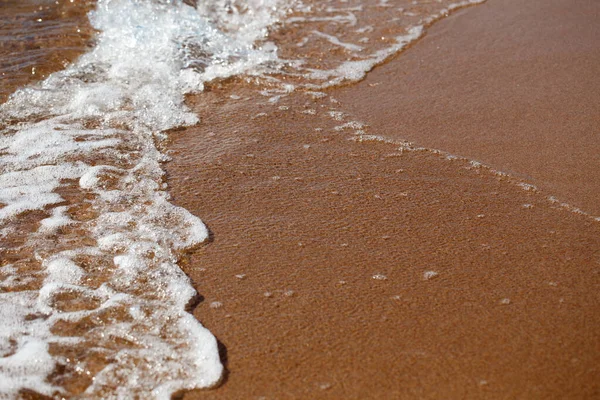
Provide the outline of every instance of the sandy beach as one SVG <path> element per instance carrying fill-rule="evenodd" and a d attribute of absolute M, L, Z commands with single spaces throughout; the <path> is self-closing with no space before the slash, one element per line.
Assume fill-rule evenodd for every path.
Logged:
<path fill-rule="evenodd" d="M 326 99 L 314 99 L 300 92 L 284 99 L 274 107 L 241 81 L 216 82 L 202 96 L 190 97 L 188 104 L 204 118 L 200 126 L 172 133 L 167 148 L 174 160 L 167 164 L 168 183 L 175 202 L 201 217 L 212 233 L 211 241 L 194 251 L 182 265 L 202 297 L 193 314 L 220 340 L 222 360 L 228 371 L 220 388 L 186 394 L 184 399 L 282 398 L 419 398 L 594 398 L 600 395 L 597 366 L 600 360 L 599 265 L 598 184 L 597 95 L 597 4 L 593 2 L 489 0 L 486 4 L 464 10 L 430 27 L 426 36 L 393 60 L 371 72 L 362 83 L 328 91 Z M 341 126 L 353 120 L 367 124 L 363 136 Z M 409 149 L 400 139 L 443 152 Z M 379 135 L 388 141 L 374 140 L 368 135 Z M 572 212 L 576 206 L 589 214 Z"/>
<path fill-rule="evenodd" d="M 367 119 L 372 127 L 390 137 L 412 141 L 424 147 L 439 149 L 482 162 L 521 178 L 566 202 L 595 215 L 600 215 L 598 196 L 600 192 L 600 144 L 598 137 L 600 98 L 600 82 L 596 78 L 600 72 L 600 50 L 597 44 L 600 37 L 600 28 L 596 22 L 600 12 L 598 4 L 592 1 L 581 2 L 576 5 L 566 1 L 529 1 L 491 0 L 487 4 L 462 10 L 431 28 L 426 38 L 391 62 L 374 70 L 358 85 L 343 89 L 335 95 L 357 117 Z"/>
<path fill-rule="evenodd" d="M 0 320 L 0 398 L 119 397 L 201 399 L 600 399 L 600 115 L 600 2 L 592 0 L 490 0 L 445 15 L 451 1 L 399 1 L 199 2 L 197 10 L 177 2 L 4 0 L 0 44 L 2 81 L 0 119 Z M 354 82 L 369 64 L 409 43 L 408 47 Z M 178 389 L 213 386 L 221 372 L 214 336 L 225 371 L 218 386 L 181 393 Z M 102 11 L 88 21 L 87 12 L 99 4 Z M 421 32 L 413 24 L 427 24 L 425 35 L 411 43 Z"/>

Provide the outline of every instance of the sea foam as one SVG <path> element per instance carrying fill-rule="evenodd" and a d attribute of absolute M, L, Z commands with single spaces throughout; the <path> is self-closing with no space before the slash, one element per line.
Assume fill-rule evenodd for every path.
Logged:
<path fill-rule="evenodd" d="M 318 89 L 361 79 L 371 69 L 422 36 L 424 27 L 453 9 L 482 1 L 472 0 L 453 3 L 448 0 L 403 2 L 399 8 L 386 1 L 332 0 L 320 2 L 305 0 L 220 0 L 200 2 L 196 10 L 176 0 L 99 0 L 89 19 L 98 33 L 95 46 L 70 67 L 31 87 L 18 90 L 0 109 L 0 319 L 0 398 L 17 398 L 24 388 L 51 396 L 94 398 L 168 398 L 177 391 L 214 386 L 223 374 L 215 338 L 185 309 L 196 294 L 188 278 L 176 264 L 183 251 L 207 239 L 207 229 L 197 217 L 170 203 L 160 164 L 168 159 L 156 147 L 170 128 L 194 125 L 201 120 L 184 105 L 184 94 L 202 91 L 206 81 L 242 74 L 251 75 L 267 85 L 261 90 L 274 103 L 300 87 L 314 97 L 327 96 Z M 273 39 L 268 36 L 278 23 L 289 28 L 286 36 Z M 356 127 L 341 125 L 340 130 Z"/>
<path fill-rule="evenodd" d="M 290 43 L 284 46 L 278 43 L 282 64 L 279 72 L 286 76 L 286 84 L 305 89 L 317 90 L 361 80 L 375 66 L 384 62 L 404 49 L 423 35 L 427 26 L 457 9 L 484 2 L 486 0 L 440 0 L 432 1 L 426 0 L 400 1 L 393 5 L 387 2 L 381 2 L 358 0 L 330 0 L 321 2 L 307 1 L 295 4 L 293 15 L 283 20 L 286 26 L 294 28 L 287 31 Z"/>
<path fill-rule="evenodd" d="M 0 272 L 0 398 L 16 398 L 24 388 L 44 395 L 91 398 L 168 398 L 179 390 L 208 387 L 217 383 L 222 373 L 216 339 L 184 308 L 196 294 L 188 277 L 176 265 L 181 252 L 207 239 L 207 229 L 197 217 L 169 202 L 160 164 L 167 159 L 155 146 L 169 128 L 197 124 L 200 118 L 185 107 L 184 94 L 201 91 L 205 81 L 257 70 L 276 58 L 276 47 L 261 43 L 281 8 L 276 1 L 250 1 L 242 12 L 228 10 L 226 20 L 222 14 L 228 2 L 218 1 L 197 10 L 176 1 L 100 0 L 89 18 L 98 32 L 95 47 L 71 66 L 32 87 L 19 90 L 0 109 L 0 241 L 3 257 Z"/>

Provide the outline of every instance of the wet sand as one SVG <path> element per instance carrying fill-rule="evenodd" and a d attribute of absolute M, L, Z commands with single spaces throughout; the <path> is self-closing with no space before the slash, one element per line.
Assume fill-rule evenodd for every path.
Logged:
<path fill-rule="evenodd" d="M 532 15 L 519 11 L 523 3 L 490 0 L 487 4 L 466 10 L 434 25 L 426 37 L 394 61 L 376 70 L 361 84 L 328 91 L 329 97 L 318 99 L 299 93 L 273 105 L 240 80 L 214 84 L 204 95 L 189 98 L 190 105 L 203 117 L 202 125 L 172 133 L 168 148 L 174 160 L 166 165 L 173 201 L 201 217 L 213 234 L 210 242 L 197 249 L 182 265 L 203 298 L 193 312 L 221 341 L 222 358 L 228 371 L 220 388 L 186 394 L 185 399 L 390 398 L 594 398 L 599 396 L 600 326 L 600 223 L 589 216 L 573 212 L 547 200 L 553 194 L 593 213 L 598 192 L 594 172 L 598 141 L 583 128 L 598 126 L 590 109 L 599 95 L 586 91 L 571 137 L 563 132 L 572 125 L 558 122 L 556 106 L 575 106 L 557 95 L 576 95 L 550 81 L 545 85 L 532 83 L 541 66 L 556 71 L 571 58 L 548 50 L 549 57 L 526 57 L 533 46 L 547 41 L 530 30 L 544 27 L 565 2 L 530 1 Z M 463 103 L 447 93 L 470 93 L 452 69 L 444 69 L 445 85 L 423 75 L 429 70 L 400 67 L 426 58 L 429 67 L 471 58 L 477 58 L 464 75 L 486 77 L 514 102 L 499 101 L 497 92 L 483 90 L 461 111 L 449 112 Z M 432 151 L 411 151 L 397 144 L 359 139 L 352 130 L 334 128 L 357 118 L 368 125 L 367 134 L 407 139 L 479 160 L 514 174 L 512 178 Z M 515 82 L 529 83 L 526 92 L 512 91 L 501 83 L 501 71 L 487 69 L 497 52 L 485 50 L 498 43 L 522 62 L 511 71 Z M 449 35 L 465 39 L 440 52 L 431 43 Z M 436 134 L 451 129 L 469 138 L 469 146 L 453 148 L 459 139 Z M 590 2 L 580 2 L 571 16 L 588 21 Z M 520 141 L 534 140 L 533 152 L 514 151 Z M 580 31 L 565 29 L 560 36 L 578 43 Z M 589 59 L 582 53 L 581 70 L 572 80 L 584 79 Z M 470 35 L 469 26 L 488 28 L 494 34 Z M 535 106 L 521 112 L 518 104 L 536 99 Z M 352 114 L 338 122 L 330 111 Z M 528 191 L 521 178 L 542 188 Z M 401 107 L 414 102 L 412 118 Z M 536 175 L 539 165 L 549 165 L 542 175 Z M 507 140 L 501 127 L 512 127 Z M 411 85 L 428 86 L 424 94 Z M 373 97 L 377 107 L 366 107 Z M 567 162 L 554 162 L 557 154 Z"/>
<path fill-rule="evenodd" d="M 524 179 L 562 200 L 596 215 L 600 215 L 600 142 L 598 138 L 600 123 L 600 45 L 600 3 L 593 1 L 574 2 L 562 0 L 535 1 L 505 0 L 491 0 L 486 4 L 459 11 L 456 15 L 434 26 L 415 48 L 369 74 L 366 80 L 355 86 L 344 89 L 336 95 L 355 115 L 368 120 L 370 125 L 387 136 L 412 141 L 426 147 L 440 149 L 477 160 Z"/>
<path fill-rule="evenodd" d="M 0 0 L 1 11 L 0 20 L 0 103 L 5 102 L 10 94 L 20 87 L 34 83 L 45 78 L 51 73 L 62 69 L 76 58 L 89 49 L 94 32 L 85 14 L 95 6 L 95 0 L 80 0 L 76 2 L 63 0 L 41 5 L 39 1 L 25 0 Z"/>

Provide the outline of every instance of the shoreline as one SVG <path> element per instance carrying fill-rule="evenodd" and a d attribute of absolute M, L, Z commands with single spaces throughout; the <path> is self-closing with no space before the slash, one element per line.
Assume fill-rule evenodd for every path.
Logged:
<path fill-rule="evenodd" d="M 596 136 L 600 105 L 600 51 L 598 47 L 600 6 L 590 1 L 573 5 L 567 0 L 488 0 L 485 4 L 465 8 L 428 26 L 426 34 L 357 82 L 317 92 L 299 89 L 289 94 L 266 89 L 244 76 L 208 82 L 202 94 L 186 96 L 186 103 L 202 122 L 188 128 L 176 128 L 156 137 L 154 144 L 170 162 L 157 166 L 149 178 L 179 205 L 201 219 L 210 231 L 208 240 L 183 254 L 172 270 L 186 282 L 186 274 L 199 294 L 185 308 L 218 339 L 219 356 L 226 370 L 216 388 L 173 394 L 177 399 L 386 398 L 599 398 L 598 366 L 600 359 L 600 182 L 600 143 Z M 83 19 L 93 0 L 36 7 L 28 3 L 10 8 L 8 30 L 17 32 L 3 48 L 8 73 L 2 99 L 15 87 L 34 82 L 74 59 L 88 46 L 94 31 Z M 46 252 L 89 240 L 79 226 L 97 227 L 89 189 L 79 178 L 52 191 L 63 198 L 66 212 L 77 224 L 65 224 L 36 245 L 24 245 L 30 234 L 42 231 L 50 210 L 27 212 L 12 220 L 23 232 L 4 242 L 2 266 L 14 262 L 19 268 L 2 270 L 2 277 L 16 278 L 16 291 L 28 292 L 17 280 L 37 277 L 27 284 L 36 291 L 55 272 L 39 270 Z M 53 356 L 68 354 L 67 362 L 39 384 L 56 382 L 76 394 L 94 386 L 92 376 L 115 360 L 96 353 L 96 344 L 83 342 L 77 347 L 50 349 Z M 312 61 L 345 54 L 346 42 L 333 42 L 336 33 L 326 17 L 314 30 L 325 41 L 299 39 L 293 24 L 271 37 L 292 53 L 302 47 Z M 363 42 L 372 50 L 385 42 L 387 25 L 377 23 L 389 5 L 382 1 L 371 15 L 351 15 L 362 23 L 356 34 L 378 27 Z M 72 260 L 99 281 L 118 263 L 109 251 L 105 262 L 83 257 Z M 84 321 L 50 328 L 68 337 L 100 332 Z M 146 232 L 163 232 L 166 242 L 182 232 L 170 214 Z M 75 296 L 55 303 L 57 310 L 96 305 L 96 299 Z M 17 70 L 9 65 L 14 48 L 30 52 L 40 50 Z M 19 18 L 47 31 L 44 36 L 17 30 Z M 204 371 L 170 366 L 164 372 L 200 377 Z M 140 268 L 131 283 L 164 275 Z M 186 329 L 161 330 L 161 338 L 175 338 Z M 123 313 L 114 308 L 111 323 L 132 313 L 124 304 Z M 154 367 L 162 368 L 160 348 L 153 343 Z M 142 332 L 156 330 L 158 325 L 145 317 Z M 88 165 L 111 162 L 90 153 Z M 117 148 L 126 160 L 138 147 Z M 183 315 L 166 313 L 166 328 Z M 176 351 L 203 341 L 184 340 Z M 440 3 L 423 2 L 423 10 L 434 10 Z M 148 90 L 150 104 L 163 89 Z M 125 389 L 120 383 L 110 383 L 106 390 Z M 68 369 L 86 365 L 87 375 Z M 141 357 L 132 367 L 145 365 L 150 359 Z M 108 339 L 109 352 L 121 343 Z M 117 208 L 129 204 L 127 197 L 120 199 Z M 153 288 L 139 292 L 152 298 Z M 108 175 L 107 186 L 118 184 Z M 190 365 L 206 356 L 190 358 Z M 22 396 L 38 395 L 25 389 Z"/>
<path fill-rule="evenodd" d="M 494 15 L 510 2 L 490 1 L 433 24 L 424 38 L 390 62 L 373 70 L 360 84 L 327 90 L 327 96 L 318 100 L 300 92 L 271 105 L 240 79 L 211 84 L 201 96 L 189 96 L 189 106 L 204 119 L 201 125 L 171 133 L 167 149 L 174 160 L 165 165 L 173 201 L 201 218 L 212 232 L 211 240 L 181 263 L 203 299 L 193 313 L 221 342 L 222 359 L 228 371 L 220 388 L 186 393 L 185 399 L 270 398 L 541 398 L 592 397 L 599 394 L 596 366 L 600 360 L 599 335 L 598 255 L 600 226 L 591 218 L 561 208 L 546 198 L 553 194 L 585 209 L 596 188 L 586 188 L 591 194 L 565 198 L 551 188 L 577 186 L 580 181 L 560 177 L 573 169 L 571 164 L 562 165 L 568 171 L 549 170 L 550 182 L 534 178 L 542 193 L 518 185 L 534 175 L 536 170 L 497 168 L 513 172 L 515 177 L 500 176 L 461 159 L 450 160 L 432 151 L 409 151 L 401 146 L 367 139 L 369 135 L 412 140 L 426 147 L 425 136 L 406 137 L 405 116 L 387 112 L 386 104 L 409 104 L 413 98 L 396 90 L 399 65 L 426 55 L 431 65 L 439 65 L 430 43 L 449 34 L 461 35 L 462 24 L 473 20 L 472 12 Z M 471 122 L 471 130 L 484 126 L 489 110 L 479 110 L 482 118 L 471 120 L 472 114 L 455 114 L 453 124 Z M 357 120 L 368 125 L 365 136 L 340 126 Z M 453 90 L 452 82 L 436 88 L 435 79 L 427 78 L 432 90 Z M 414 105 L 414 125 L 425 108 Z M 493 35 L 471 40 L 483 47 Z M 527 25 L 532 21 L 516 19 L 510 26 Z M 507 159 L 529 161 L 518 152 Z M 541 9 L 535 14 L 542 20 L 547 9 Z M 455 154 L 470 154 L 432 145 Z M 485 161 L 483 151 L 472 158 Z M 477 150 L 487 147 L 468 142 Z M 486 105 L 484 93 L 477 100 Z M 590 158 L 595 147 L 587 146 Z M 437 97 L 434 91 L 424 101 Z M 546 145 L 542 155 L 553 149 Z"/>
<path fill-rule="evenodd" d="M 600 143 L 595 135 L 600 122 L 596 110 L 600 108 L 600 84 L 595 78 L 600 72 L 600 51 L 596 45 L 600 32 L 594 19 L 600 14 L 600 6 L 591 2 L 575 5 L 563 0 L 523 2 L 512 0 L 490 0 L 484 4 L 459 11 L 430 29 L 425 37 L 416 44 L 419 48 L 410 50 L 372 71 L 355 86 L 341 89 L 335 96 L 358 118 L 368 119 L 371 126 L 392 139 L 408 140 L 428 148 L 438 149 L 480 162 L 524 180 L 558 199 L 595 216 L 600 216 L 600 181 L 594 178 L 600 176 Z"/>

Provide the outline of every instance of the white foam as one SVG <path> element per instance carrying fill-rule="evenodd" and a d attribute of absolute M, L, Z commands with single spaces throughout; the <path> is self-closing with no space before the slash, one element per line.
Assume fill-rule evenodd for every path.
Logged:
<path fill-rule="evenodd" d="M 339 8 L 328 6 L 317 16 L 300 2 L 280 0 L 215 1 L 200 2 L 198 10 L 182 5 L 180 0 L 99 0 L 90 20 L 99 33 L 95 47 L 70 67 L 33 87 L 18 91 L 0 109 L 0 121 L 6 127 L 0 136 L 0 238 L 22 234 L 18 222 L 27 211 L 43 211 L 37 231 L 29 235 L 23 248 L 34 248 L 40 271 L 21 276 L 17 263 L 0 267 L 0 287 L 13 290 L 0 293 L 0 397 L 14 398 L 21 389 L 28 388 L 50 396 L 69 395 L 66 390 L 47 381 L 57 365 L 70 366 L 71 360 L 49 354 L 50 345 L 84 345 L 86 349 L 103 349 L 114 360 L 97 373 L 82 397 L 96 398 L 169 398 L 177 391 L 214 385 L 222 374 L 215 338 L 183 309 L 195 294 L 189 279 L 175 264 L 182 251 L 207 239 L 208 231 L 198 218 L 169 202 L 160 165 L 167 158 L 157 150 L 155 142 L 166 137 L 162 131 L 198 123 L 201 119 L 184 106 L 184 94 L 202 90 L 205 82 L 238 74 L 259 75 L 271 84 L 263 93 L 273 104 L 299 86 L 311 90 L 362 79 L 367 72 L 420 37 L 426 24 L 460 6 L 481 2 L 477 0 L 462 1 L 425 18 L 402 35 L 392 38 L 388 47 L 374 51 L 307 25 L 324 21 L 350 31 L 371 34 L 374 26 L 357 27 L 362 5 Z M 311 69 L 303 67 L 304 60 L 279 60 L 276 45 L 266 40 L 269 27 L 279 21 L 292 4 L 307 15 L 290 17 L 283 23 L 305 25 L 306 31 L 344 49 L 347 56 L 331 68 Z M 60 321 L 76 322 L 111 311 L 125 315 L 110 323 L 96 325 L 82 336 L 70 337 L 52 333 L 51 328 Z M 67 201 L 57 191 L 68 186 L 84 198 L 78 206 L 89 205 L 90 212 L 76 219 Z M 86 240 L 73 247 L 55 241 L 67 240 L 60 230 L 73 229 Z M 64 308 L 58 297 L 64 294 L 75 295 L 83 302 L 77 309 Z M 300 84 L 283 81 L 268 73 L 285 71 L 292 77 L 301 77 Z M 77 372 L 88 373 L 85 356 L 74 364 Z M 357 122 L 347 122 L 336 129 L 362 129 Z M 114 351 L 115 338 L 133 344 Z M 384 140 L 357 131 L 358 140 Z M 328 113 L 337 122 L 346 117 L 338 110 Z M 306 93 L 317 98 L 326 94 L 315 91 Z M 387 0 L 380 0 L 378 7 L 389 7 Z M 425 280 L 438 274 L 427 270 Z M 372 279 L 385 280 L 378 273 Z M 18 289 L 30 284 L 33 289 Z"/>
<path fill-rule="evenodd" d="M 52 214 L 51 216 L 40 221 L 40 228 L 39 230 L 45 233 L 54 233 L 60 228 L 75 223 L 66 213 L 67 209 L 66 205 L 61 207 L 56 207 L 52 210 Z"/>
<path fill-rule="evenodd" d="M 407 34 L 399 36 L 395 38 L 395 43 L 384 49 L 375 52 L 365 59 L 361 60 L 343 62 L 339 66 L 334 69 L 328 70 L 312 70 L 310 74 L 310 78 L 316 80 L 325 82 L 321 84 L 311 84 L 306 86 L 313 88 L 324 88 L 334 86 L 346 81 L 356 81 L 360 80 L 375 66 L 381 63 L 390 57 L 403 49 L 410 43 L 421 37 L 423 33 L 423 26 L 416 26 L 409 29 Z"/>
<path fill-rule="evenodd" d="M 310 89 L 321 89 L 363 79 L 366 73 L 377 65 L 382 63 L 405 48 L 423 35 L 426 26 L 459 8 L 484 2 L 486 0 L 465 0 L 454 3 L 438 0 L 438 6 L 432 6 L 430 1 L 414 1 L 411 5 L 416 6 L 415 11 L 423 2 L 426 7 L 431 7 L 429 14 L 415 13 L 406 11 L 402 8 L 395 11 L 389 10 L 390 18 L 386 23 L 391 23 L 388 29 L 381 30 L 382 36 L 374 36 L 375 27 L 371 25 L 354 28 L 363 17 L 363 13 L 373 6 L 360 4 L 343 8 L 337 8 L 329 6 L 314 5 L 295 8 L 302 16 L 298 15 L 285 19 L 285 23 L 294 25 L 301 30 L 305 29 L 307 34 L 297 45 L 301 47 L 307 43 L 309 36 L 319 36 L 334 45 L 344 48 L 349 56 L 336 58 L 335 56 L 328 57 L 324 65 L 328 66 L 310 67 L 305 65 L 307 60 L 287 60 L 288 65 L 296 66 L 297 71 L 303 76 L 305 81 L 300 85 Z M 369 43 L 376 40 L 385 39 L 388 44 L 383 47 L 375 45 L 372 51 L 368 46 L 362 46 L 344 39 L 352 37 L 351 32 L 358 33 L 372 34 L 373 38 L 365 37 L 351 39 L 363 43 Z M 327 22 L 338 26 L 335 35 L 312 28 L 311 24 L 321 24 Z M 403 34 L 382 34 L 387 31 L 402 32 L 402 27 L 393 21 L 402 21 L 408 17 L 420 17 L 405 27 Z M 392 7 L 386 0 L 381 0 L 375 7 Z"/>
<path fill-rule="evenodd" d="M 430 280 L 438 276 L 439 274 L 438 272 L 434 271 L 425 271 L 423 274 L 423 278 L 426 280 Z"/>
<path fill-rule="evenodd" d="M 54 365 L 52 358 L 48 353 L 48 343 L 42 340 L 35 338 L 29 338 L 22 336 L 20 341 L 15 343 L 16 351 L 14 354 L 4 355 L 0 367 L 0 398 L 15 398 L 21 388 L 26 387 L 36 388 L 40 392 L 50 393 L 57 389 L 45 381 L 46 376 L 52 372 Z M 17 322 L 15 314 L 7 315 L 1 313 L 3 324 Z M 3 305 L 2 311 L 9 310 L 7 306 Z M 17 311 L 19 307 L 14 307 L 11 311 Z"/>
<path fill-rule="evenodd" d="M 314 30 L 313 33 L 315 35 L 325 39 L 334 45 L 342 47 L 350 51 L 362 51 L 364 47 L 350 43 L 343 42 L 339 40 L 336 36 L 326 34 L 319 31 Z"/>
<path fill-rule="evenodd" d="M 287 19 L 286 22 L 291 23 L 321 22 L 327 21 L 330 22 L 334 22 L 351 26 L 355 26 L 358 21 L 356 16 L 352 12 L 348 12 L 343 15 L 339 15 L 320 17 L 292 17 Z"/>
<path fill-rule="evenodd" d="M 75 285 L 79 284 L 81 279 L 85 274 L 83 270 L 69 258 L 57 256 L 51 259 L 47 259 L 45 269 L 47 274 L 45 282 L 51 282 L 65 283 Z"/>
<path fill-rule="evenodd" d="M 83 395 L 89 398 L 170 398 L 175 391 L 212 386 L 220 380 L 222 370 L 215 338 L 184 308 L 195 293 L 188 278 L 176 265 L 180 252 L 205 240 L 209 235 L 201 220 L 169 202 L 160 165 L 167 158 L 156 149 L 155 141 L 165 136 L 160 131 L 198 123 L 199 118 L 184 106 L 184 94 L 202 90 L 205 81 L 243 73 L 258 73 L 265 64 L 276 59 L 276 46 L 259 42 L 266 37 L 268 26 L 277 21 L 282 0 L 248 0 L 246 10 L 225 10 L 226 0 L 202 4 L 197 11 L 176 1 L 100 0 L 89 18 L 98 33 L 95 47 L 70 67 L 29 88 L 17 91 L 0 109 L 0 119 L 6 127 L 0 136 L 0 208 L 1 237 L 26 234 L 19 229 L 22 214 L 36 209 L 48 215 L 41 218 L 36 232 L 28 236 L 24 248 L 34 248 L 39 270 L 24 277 L 15 264 L 2 267 L 0 287 L 12 289 L 0 294 L 0 398 L 15 398 L 20 389 L 31 389 L 48 396 L 69 396 L 67 390 L 46 381 L 57 365 L 72 366 L 76 371 L 89 373 L 86 356 L 74 361 L 49 353 L 49 345 L 84 346 L 85 351 L 101 350 L 110 353 L 110 361 L 95 376 Z M 109 312 L 119 315 L 114 321 L 96 325 L 81 336 L 69 337 L 52 333 L 52 327 L 61 320 L 74 323 Z M 79 219 L 72 218 L 70 204 L 57 191 L 65 186 L 78 193 L 79 205 L 88 205 L 91 212 Z M 57 233 L 59 229 L 77 229 L 79 242 Z M 64 293 L 81 301 L 69 309 L 60 297 Z M 39 284 L 40 290 L 18 288 L 24 283 Z M 115 337 L 129 344 L 115 350 Z"/>
<path fill-rule="evenodd" d="M 81 164 L 43 165 L 36 165 L 29 169 L 21 170 L 22 164 L 12 161 L 5 162 L 13 155 L 9 153 L 7 156 L 0 156 L 0 163 L 6 165 L 7 172 L 0 175 L 0 202 L 6 205 L 0 211 L 0 223 L 4 223 L 22 213 L 31 210 L 42 210 L 47 206 L 61 202 L 62 198 L 54 191 L 60 184 L 61 180 L 76 178 L 81 172 L 82 168 Z M 15 164 L 15 170 L 10 171 L 10 162 Z M 34 140 L 31 146 L 36 145 Z M 41 160 L 40 164 L 45 162 Z"/>

